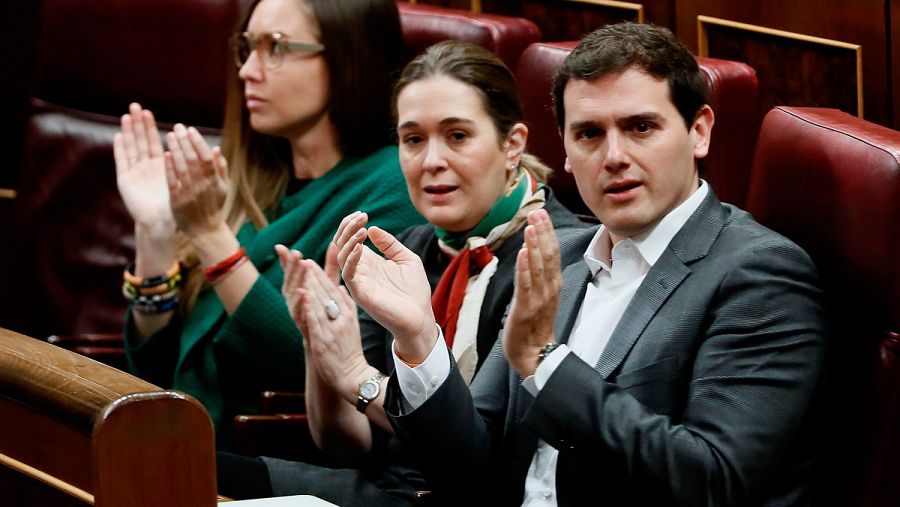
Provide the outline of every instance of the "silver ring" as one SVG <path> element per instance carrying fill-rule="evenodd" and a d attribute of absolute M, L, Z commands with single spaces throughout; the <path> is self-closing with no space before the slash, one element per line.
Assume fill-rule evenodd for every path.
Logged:
<path fill-rule="evenodd" d="M 140 158 L 135 158 L 130 161 L 131 162 L 131 166 L 134 166 L 141 162 L 142 159 Z"/>
<path fill-rule="evenodd" d="M 339 316 L 341 312 L 339 307 L 337 303 L 334 299 L 330 299 L 325 302 L 324 306 L 325 312 L 329 320 L 336 320 Z"/>

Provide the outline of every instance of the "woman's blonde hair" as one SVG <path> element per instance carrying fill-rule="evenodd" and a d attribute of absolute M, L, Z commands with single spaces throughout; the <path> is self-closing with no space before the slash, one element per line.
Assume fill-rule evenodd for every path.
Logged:
<path fill-rule="evenodd" d="M 506 138 L 517 123 L 522 123 L 522 111 L 513 74 L 498 56 L 488 50 L 474 44 L 457 41 L 444 41 L 431 46 L 409 63 L 404 69 L 395 87 L 391 103 L 395 122 L 397 118 L 397 101 L 400 94 L 406 86 L 416 81 L 437 76 L 446 76 L 471 86 L 478 92 L 485 110 L 492 119 L 501 142 Z M 545 182 L 553 171 L 534 155 L 523 153 L 518 164 L 540 182 Z"/>

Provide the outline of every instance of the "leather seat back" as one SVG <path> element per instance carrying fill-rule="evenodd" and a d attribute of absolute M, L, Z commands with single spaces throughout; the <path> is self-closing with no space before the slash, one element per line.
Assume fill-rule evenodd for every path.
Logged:
<path fill-rule="evenodd" d="M 817 475 L 821 484 L 819 501 L 822 505 L 873 506 L 897 504 L 896 484 L 900 484 L 900 297 L 900 133 L 833 109 L 790 107 L 778 107 L 769 112 L 762 124 L 755 156 L 747 207 L 758 221 L 794 240 L 810 254 L 822 277 L 832 331 L 830 352 L 831 362 L 825 401 L 827 412 L 821 419 L 826 425 L 822 447 L 825 468 Z"/>

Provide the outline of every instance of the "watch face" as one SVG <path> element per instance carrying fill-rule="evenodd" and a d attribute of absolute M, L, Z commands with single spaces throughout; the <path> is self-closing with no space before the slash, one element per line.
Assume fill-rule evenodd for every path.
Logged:
<path fill-rule="evenodd" d="M 377 396 L 379 388 L 378 384 L 374 382 L 370 381 L 366 381 L 361 385 L 360 392 L 361 396 L 367 399 L 371 399 Z"/>

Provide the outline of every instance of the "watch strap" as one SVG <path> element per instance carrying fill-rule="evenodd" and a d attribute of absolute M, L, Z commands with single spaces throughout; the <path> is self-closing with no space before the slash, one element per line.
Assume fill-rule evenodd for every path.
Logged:
<path fill-rule="evenodd" d="M 546 344 L 539 353 L 538 362 L 539 364 L 545 360 L 554 350 L 560 346 L 560 344 L 552 342 Z"/>

